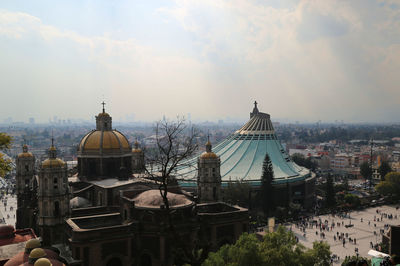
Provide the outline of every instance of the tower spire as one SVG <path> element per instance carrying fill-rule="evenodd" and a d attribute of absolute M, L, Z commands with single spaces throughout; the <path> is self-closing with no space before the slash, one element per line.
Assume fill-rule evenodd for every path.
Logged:
<path fill-rule="evenodd" d="M 208 133 L 207 140 L 208 140 L 206 144 L 206 152 L 211 152 L 212 150 L 212 145 L 210 141 L 209 135 Z"/>
<path fill-rule="evenodd" d="M 103 102 L 101 104 L 103 105 L 102 112 L 105 113 L 105 104 L 106 104 L 103 99 Z"/>

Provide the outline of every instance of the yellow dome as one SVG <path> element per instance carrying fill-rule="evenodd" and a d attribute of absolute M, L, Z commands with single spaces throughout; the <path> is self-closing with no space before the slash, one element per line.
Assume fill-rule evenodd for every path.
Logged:
<path fill-rule="evenodd" d="M 30 152 L 24 152 L 19 154 L 18 153 L 18 158 L 22 158 L 33 157 L 33 154 Z"/>
<path fill-rule="evenodd" d="M 134 153 L 139 153 L 143 151 L 139 148 L 135 149 L 132 149 L 133 154 Z"/>
<path fill-rule="evenodd" d="M 29 258 L 33 259 L 37 258 L 41 258 L 46 256 L 46 252 L 41 248 L 37 248 L 33 249 L 29 255 Z"/>
<path fill-rule="evenodd" d="M 42 168 L 56 168 L 65 166 L 65 162 L 62 160 L 58 158 L 52 159 L 51 158 L 49 159 L 44 160 L 42 164 Z"/>
<path fill-rule="evenodd" d="M 41 258 L 37 260 L 34 264 L 34 266 L 52 266 L 52 265 L 49 259 L 45 258 Z"/>
<path fill-rule="evenodd" d="M 27 249 L 31 249 L 38 248 L 42 245 L 41 244 L 39 239 L 31 239 L 27 241 L 25 247 Z"/>
<path fill-rule="evenodd" d="M 109 114 L 105 112 L 102 112 L 98 114 L 98 117 L 107 116 L 109 117 L 110 115 Z"/>
<path fill-rule="evenodd" d="M 101 147 L 104 150 L 126 149 L 130 150 L 130 146 L 128 140 L 123 134 L 116 130 L 108 131 L 94 130 L 85 135 L 82 139 L 79 145 L 79 149 L 82 153 L 82 151 L 95 151 L 100 150 Z"/>
<path fill-rule="evenodd" d="M 213 152 L 205 152 L 201 154 L 200 158 L 203 159 L 214 158 L 218 158 L 218 156 Z"/>

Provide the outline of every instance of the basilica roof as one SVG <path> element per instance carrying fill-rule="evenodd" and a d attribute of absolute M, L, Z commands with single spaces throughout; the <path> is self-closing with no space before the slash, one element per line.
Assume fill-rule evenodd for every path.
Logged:
<path fill-rule="evenodd" d="M 289 182 L 307 178 L 310 174 L 309 170 L 299 166 L 293 162 L 276 136 L 269 114 L 259 112 L 257 106 L 255 105 L 249 121 L 223 141 L 213 147 L 213 152 L 220 158 L 221 162 L 220 170 L 221 174 L 222 182 L 241 180 L 255 182 L 260 182 L 262 171 L 262 167 L 265 156 L 268 153 L 272 163 L 274 172 L 274 183 Z M 179 176 L 182 176 L 181 181 L 181 185 L 189 184 L 196 181 L 197 173 L 197 157 L 188 160 L 184 167 L 179 169 Z"/>
<path fill-rule="evenodd" d="M 82 139 L 79 145 L 79 151 L 83 152 L 84 151 L 96 151 L 102 149 L 102 150 L 115 149 L 126 149 L 130 150 L 129 142 L 125 136 L 120 132 L 116 130 L 109 131 L 97 130 L 93 130 L 85 135 Z"/>

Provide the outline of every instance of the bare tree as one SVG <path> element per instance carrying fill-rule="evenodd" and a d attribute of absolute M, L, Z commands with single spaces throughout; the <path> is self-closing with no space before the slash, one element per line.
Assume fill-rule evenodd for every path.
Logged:
<path fill-rule="evenodd" d="M 201 265 L 201 262 L 205 260 L 207 252 L 199 252 L 199 247 L 187 244 L 187 239 L 182 239 L 176 229 L 173 219 L 173 213 L 168 198 L 168 189 L 170 185 L 175 185 L 181 175 L 178 170 L 182 167 L 190 165 L 193 166 L 188 160 L 195 154 L 198 149 L 197 138 L 199 133 L 193 128 L 188 128 L 185 122 L 184 118 L 177 117 L 176 121 L 171 121 L 164 118 L 156 123 L 155 130 L 155 148 L 150 151 L 148 148 L 146 158 L 146 173 L 159 187 L 160 194 L 163 200 L 166 220 L 165 222 L 168 230 L 173 238 L 175 248 L 180 250 L 183 254 L 182 261 L 194 265 Z"/>

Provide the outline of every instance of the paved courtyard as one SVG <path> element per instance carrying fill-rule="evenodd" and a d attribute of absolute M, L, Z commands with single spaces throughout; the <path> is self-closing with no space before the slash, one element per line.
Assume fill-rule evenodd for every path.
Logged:
<path fill-rule="evenodd" d="M 340 217 L 336 215 L 327 215 L 315 216 L 304 222 L 304 225 L 296 226 L 296 224 L 289 224 L 285 226 L 293 231 L 301 243 L 311 249 L 313 241 L 326 241 L 330 245 L 332 254 L 335 254 L 340 257 L 340 260 L 334 263 L 340 264 L 346 256 L 351 256 L 356 255 L 355 249 L 358 248 L 359 256 L 368 257 L 367 253 L 371 248 L 371 241 L 373 245 L 382 242 L 381 230 L 387 231 L 388 227 L 384 228 L 386 224 L 393 225 L 400 225 L 400 209 L 396 210 L 396 206 L 381 206 L 370 208 L 360 211 L 355 211 L 347 214 L 346 217 Z M 318 224 L 314 223 L 312 226 L 312 220 L 317 221 Z M 322 223 L 322 228 L 319 227 L 320 220 Z M 354 225 L 346 228 L 345 225 Z M 393 219 L 388 219 L 391 214 Z M 345 244 L 342 243 L 344 238 Z M 328 231 L 325 227 L 329 227 Z M 339 238 L 343 233 L 343 237 Z"/>
<path fill-rule="evenodd" d="M 17 199 L 15 195 L 11 195 L 9 194 L 3 196 L 0 202 L 0 219 L 1 219 L 0 223 L 3 223 L 13 225 L 15 228 L 16 219 Z"/>

